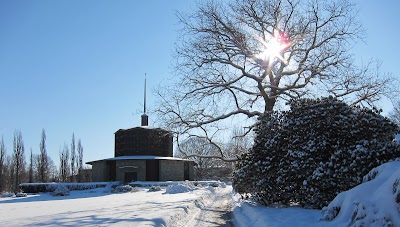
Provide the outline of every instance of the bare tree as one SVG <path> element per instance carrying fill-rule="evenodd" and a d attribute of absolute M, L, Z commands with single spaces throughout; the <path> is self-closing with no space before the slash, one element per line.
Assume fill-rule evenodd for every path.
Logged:
<path fill-rule="evenodd" d="M 74 182 L 75 180 L 75 175 L 77 174 L 76 171 L 75 167 L 76 157 L 75 141 L 74 132 L 72 136 L 71 149 L 71 163 L 70 161 L 71 169 L 71 181 Z"/>
<path fill-rule="evenodd" d="M 29 180 L 28 178 L 29 183 L 33 183 L 34 181 L 34 172 L 33 168 L 34 164 L 34 158 L 32 148 L 30 148 L 30 159 L 29 170 L 29 174 L 28 172 Z"/>
<path fill-rule="evenodd" d="M 32 166 L 33 172 L 33 178 L 35 182 L 41 182 L 40 179 L 40 167 L 39 169 L 40 163 L 40 154 L 33 154 L 33 158 L 32 156 L 33 162 L 33 168 Z"/>
<path fill-rule="evenodd" d="M 178 145 L 178 148 L 176 156 L 178 157 L 187 158 L 194 161 L 196 163 L 195 168 L 195 177 L 198 179 L 213 178 L 222 176 L 217 171 L 226 167 L 226 163 L 220 159 L 220 155 L 219 146 L 211 144 L 204 138 L 193 137 L 187 139 Z"/>
<path fill-rule="evenodd" d="M 78 141 L 77 148 L 77 152 L 78 156 L 77 163 L 78 177 L 78 182 L 81 182 L 83 180 L 81 174 L 81 169 L 83 169 L 83 149 L 80 138 Z"/>
<path fill-rule="evenodd" d="M 251 148 L 252 144 L 251 140 L 247 137 L 242 136 L 246 133 L 246 129 L 237 127 L 234 127 L 231 133 L 230 140 L 226 145 L 224 148 L 225 152 L 226 153 L 228 157 L 237 157 L 241 154 L 242 154 L 246 152 Z"/>
<path fill-rule="evenodd" d="M 182 26 L 180 39 L 175 52 L 176 63 L 174 67 L 177 78 L 176 83 L 160 86 L 157 90 L 159 97 L 159 105 L 156 110 L 165 127 L 187 137 L 198 136 L 214 140 L 221 137 L 221 132 L 235 123 L 242 127 L 246 127 L 250 131 L 255 119 L 263 113 L 282 107 L 287 100 L 305 97 L 317 97 L 331 95 L 355 105 L 372 105 L 384 95 L 389 95 L 394 90 L 391 85 L 392 77 L 380 73 L 373 63 L 362 66 L 355 65 L 349 49 L 355 42 L 363 38 L 364 32 L 356 17 L 355 5 L 346 0 L 330 0 L 326 1 L 308 0 L 248 0 L 214 1 L 202 1 L 192 14 L 178 14 Z"/>
<path fill-rule="evenodd" d="M 60 179 L 61 181 L 66 182 L 68 181 L 70 167 L 69 162 L 69 150 L 67 145 L 65 143 L 61 152 L 60 150 L 60 170 L 59 168 Z"/>
<path fill-rule="evenodd" d="M 47 182 L 48 178 L 48 157 L 46 149 L 46 134 L 44 129 L 42 129 L 40 147 L 40 161 L 38 166 L 39 174 L 39 181 L 42 182 Z"/>
<path fill-rule="evenodd" d="M 390 119 L 398 125 L 400 126 L 400 99 L 394 106 L 392 112 L 390 112 L 389 117 Z"/>
<path fill-rule="evenodd" d="M 3 190 L 6 191 L 14 191 L 15 187 L 14 169 L 13 160 L 13 156 L 11 155 L 7 155 L 5 158 L 4 166 L 4 170 L 3 174 L 4 178 L 2 180 L 3 184 L 4 182 L 4 186 Z"/>
<path fill-rule="evenodd" d="M 24 144 L 22 138 L 22 133 L 19 131 L 15 131 L 14 133 L 13 148 L 14 151 L 13 156 L 13 167 L 14 181 L 15 179 L 14 186 L 14 192 L 19 192 L 19 185 L 22 181 L 25 169 Z"/>
<path fill-rule="evenodd" d="M 48 174 L 47 176 L 50 181 L 55 182 L 60 181 L 60 178 L 58 170 L 52 159 L 49 156 L 48 158 Z"/>
<path fill-rule="evenodd" d="M 0 142 L 0 192 L 2 192 L 5 188 L 6 166 L 6 148 L 5 146 L 3 136 Z"/>

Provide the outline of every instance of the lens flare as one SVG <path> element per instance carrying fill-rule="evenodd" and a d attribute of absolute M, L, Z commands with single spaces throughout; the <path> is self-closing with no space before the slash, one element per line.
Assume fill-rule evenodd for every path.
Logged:
<path fill-rule="evenodd" d="M 288 63 L 286 59 L 284 59 L 283 55 L 285 50 L 290 46 L 290 42 L 289 38 L 287 34 L 283 32 L 275 32 L 275 33 L 270 40 L 266 41 L 260 38 L 259 40 L 263 47 L 262 46 L 262 50 L 259 54 L 255 55 L 261 60 L 269 62 L 269 66 L 270 65 L 277 59 L 279 59 L 283 64 L 288 65 Z"/>

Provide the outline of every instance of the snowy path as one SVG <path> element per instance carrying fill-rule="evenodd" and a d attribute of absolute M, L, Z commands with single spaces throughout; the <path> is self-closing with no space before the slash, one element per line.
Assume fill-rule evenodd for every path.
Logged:
<path fill-rule="evenodd" d="M 217 188 L 210 193 L 207 197 L 202 199 L 202 201 L 196 201 L 196 209 L 192 209 L 185 223 L 180 223 L 181 226 L 192 227 L 227 226 L 225 227 L 232 226 L 230 219 L 230 213 L 232 205 L 232 199 L 230 195 L 232 189 L 230 186 L 225 188 Z"/>

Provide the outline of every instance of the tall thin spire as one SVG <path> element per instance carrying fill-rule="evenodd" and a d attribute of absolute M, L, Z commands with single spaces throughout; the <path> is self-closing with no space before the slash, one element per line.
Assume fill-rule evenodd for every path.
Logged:
<path fill-rule="evenodd" d="M 148 115 L 146 115 L 146 78 L 147 80 L 146 76 L 146 72 L 145 74 L 144 89 L 144 111 L 141 117 L 141 126 L 148 126 Z"/>
<path fill-rule="evenodd" d="M 146 76 L 147 76 L 145 72 L 144 88 L 144 114 L 146 114 Z"/>

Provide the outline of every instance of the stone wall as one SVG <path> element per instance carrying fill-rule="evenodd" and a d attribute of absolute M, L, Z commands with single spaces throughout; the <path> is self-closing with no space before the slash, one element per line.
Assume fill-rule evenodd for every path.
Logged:
<path fill-rule="evenodd" d="M 146 160 L 117 160 L 115 167 L 116 168 L 115 175 L 115 180 L 123 182 L 125 181 L 125 173 L 130 172 L 137 173 L 137 181 L 146 181 Z M 159 181 L 181 181 L 185 180 L 184 169 L 185 161 L 171 160 L 159 160 Z M 108 166 L 106 161 L 98 161 L 92 163 L 92 180 L 96 182 L 105 182 L 110 181 L 110 163 Z M 189 180 L 194 180 L 194 167 L 193 169 L 194 162 L 188 162 L 189 166 Z"/>
<path fill-rule="evenodd" d="M 183 161 L 165 160 L 160 160 L 160 181 L 183 181 L 184 179 L 184 163 Z"/>
<path fill-rule="evenodd" d="M 116 180 L 119 181 L 124 182 L 125 172 L 137 172 L 137 180 L 140 181 L 146 181 L 146 160 L 118 160 L 116 163 Z"/>
<path fill-rule="evenodd" d="M 106 164 L 106 161 L 99 161 L 92 163 L 92 181 L 97 182 L 105 182 L 110 180 L 109 171 L 109 170 Z"/>

